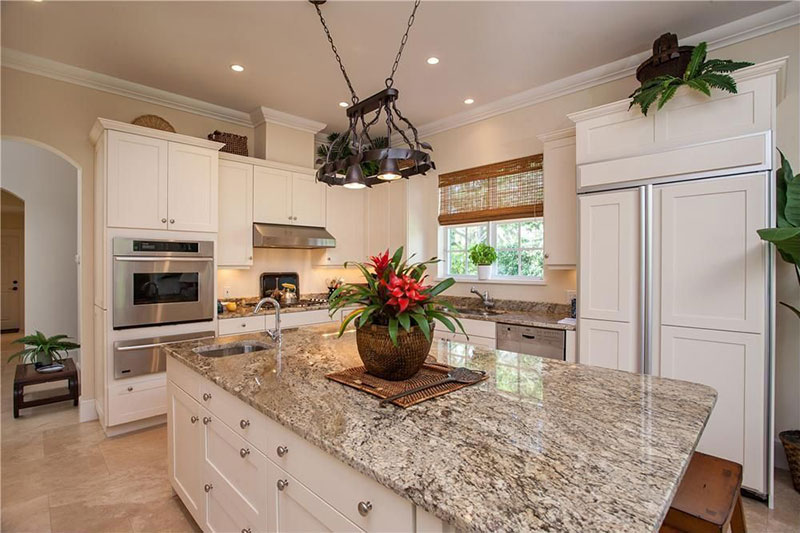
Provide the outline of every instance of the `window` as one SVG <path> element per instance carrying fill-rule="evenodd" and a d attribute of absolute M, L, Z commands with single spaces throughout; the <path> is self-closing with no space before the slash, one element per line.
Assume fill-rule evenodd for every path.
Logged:
<path fill-rule="evenodd" d="M 471 246 L 480 242 L 487 243 L 496 248 L 498 258 L 493 267 L 492 277 L 496 279 L 543 280 L 544 255 L 543 250 L 543 219 L 538 217 L 520 220 L 489 222 L 457 226 L 447 226 L 443 228 L 444 242 L 444 262 L 446 275 L 466 279 L 477 277 L 477 266 L 470 261 L 468 251 Z"/>
<path fill-rule="evenodd" d="M 498 279 L 541 280 L 543 276 L 544 257 L 543 248 L 543 158 L 541 154 L 439 175 L 439 224 L 443 226 L 442 236 L 445 275 L 468 279 L 477 276 L 477 266 L 469 262 L 468 251 L 472 245 L 483 242 L 495 247 L 498 257 L 494 265 L 492 277 Z"/>

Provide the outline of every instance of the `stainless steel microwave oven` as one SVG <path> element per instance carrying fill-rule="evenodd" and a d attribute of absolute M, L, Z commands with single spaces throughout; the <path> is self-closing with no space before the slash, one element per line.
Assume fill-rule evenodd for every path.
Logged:
<path fill-rule="evenodd" d="M 122 238 L 113 238 L 113 328 L 117 329 L 213 320 L 215 300 L 214 295 L 214 243 L 210 241 L 188 241 Z"/>

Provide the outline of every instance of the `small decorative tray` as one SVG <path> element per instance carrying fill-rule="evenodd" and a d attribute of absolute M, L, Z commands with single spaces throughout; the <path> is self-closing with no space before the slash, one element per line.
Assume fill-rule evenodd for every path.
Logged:
<path fill-rule="evenodd" d="M 443 380 L 454 367 L 438 363 L 430 362 L 424 364 L 418 373 L 410 379 L 402 381 L 391 381 L 382 379 L 369 374 L 363 366 L 350 368 L 337 372 L 327 374 L 326 378 L 366 392 L 383 399 L 423 385 Z M 428 388 L 393 401 L 392 403 L 400 407 L 406 408 L 436 397 L 444 395 L 470 385 L 468 384 L 450 382 Z M 488 376 L 484 376 L 475 383 L 483 382 Z"/>

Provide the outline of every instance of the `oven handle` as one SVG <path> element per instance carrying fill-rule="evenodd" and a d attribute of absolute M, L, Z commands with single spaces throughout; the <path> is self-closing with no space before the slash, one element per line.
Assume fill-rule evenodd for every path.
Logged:
<path fill-rule="evenodd" d="M 183 257 L 119 257 L 114 257 L 114 261 L 127 262 L 209 262 L 213 261 L 213 257 L 199 257 L 195 258 Z"/>
<path fill-rule="evenodd" d="M 159 347 L 167 345 L 185 342 L 208 339 L 214 337 L 214 335 L 208 335 L 210 336 L 199 337 L 188 339 L 186 339 L 157 343 L 146 344 L 140 345 L 119 347 L 115 348 L 116 351 L 121 352 L 129 351 Z"/>

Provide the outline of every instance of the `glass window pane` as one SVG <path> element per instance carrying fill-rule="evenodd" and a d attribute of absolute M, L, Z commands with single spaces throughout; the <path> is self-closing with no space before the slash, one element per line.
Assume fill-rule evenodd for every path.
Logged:
<path fill-rule="evenodd" d="M 543 248 L 543 223 L 542 219 L 535 219 L 537 220 L 528 221 L 521 224 L 521 248 Z"/>
<path fill-rule="evenodd" d="M 485 225 L 478 226 L 470 226 L 467 228 L 468 244 L 470 247 L 475 244 L 480 243 L 488 243 L 487 226 Z"/>
<path fill-rule="evenodd" d="M 472 261 L 467 258 L 467 274 L 472 275 L 477 275 L 478 272 L 477 267 Z"/>
<path fill-rule="evenodd" d="M 496 228 L 497 234 L 497 248 L 515 248 L 519 247 L 519 223 L 515 222 L 510 223 L 498 223 Z"/>
<path fill-rule="evenodd" d="M 457 228 L 448 228 L 449 240 L 449 248 L 452 249 L 464 250 L 466 247 L 465 229 L 462 227 Z"/>
<path fill-rule="evenodd" d="M 450 254 L 449 259 L 450 257 L 449 273 L 452 275 L 461 275 L 466 274 L 466 252 L 456 252 Z"/>
<path fill-rule="evenodd" d="M 543 265 L 544 259 L 542 250 L 536 250 L 530 251 L 526 250 L 521 252 L 521 275 L 525 276 L 529 276 L 540 279 L 543 278 Z"/>
<path fill-rule="evenodd" d="M 519 275 L 519 268 L 518 261 L 519 251 L 498 251 L 497 267 L 498 275 L 503 276 L 515 276 Z"/>

